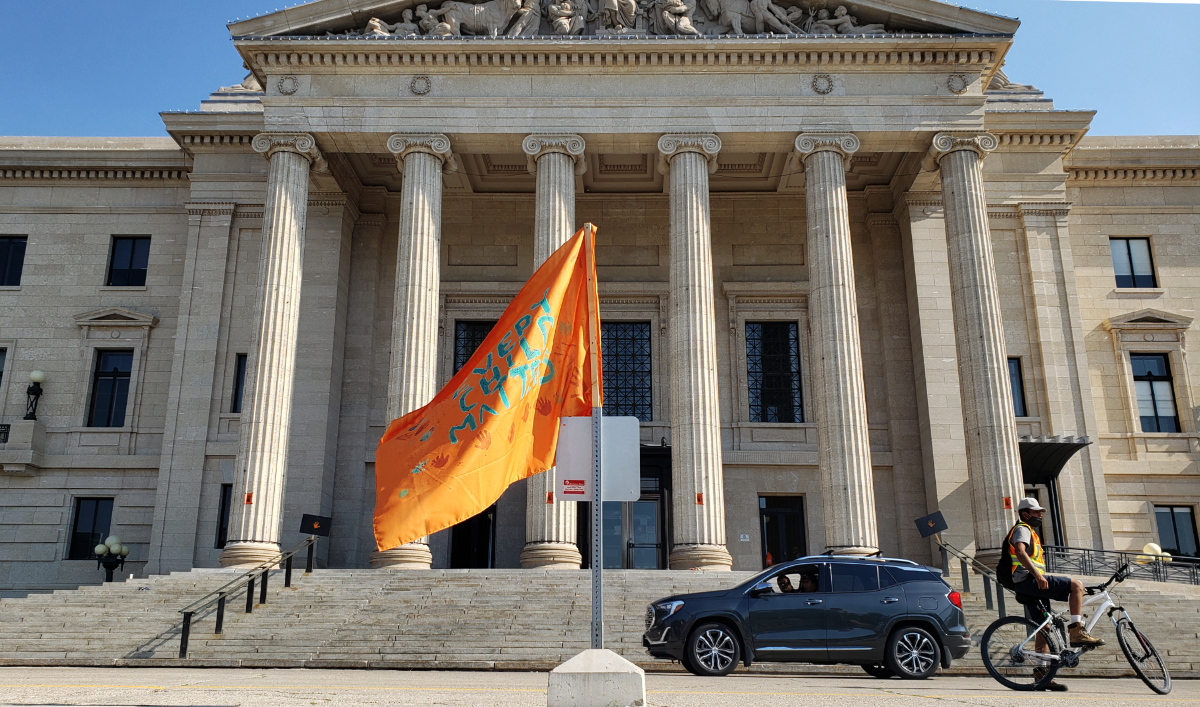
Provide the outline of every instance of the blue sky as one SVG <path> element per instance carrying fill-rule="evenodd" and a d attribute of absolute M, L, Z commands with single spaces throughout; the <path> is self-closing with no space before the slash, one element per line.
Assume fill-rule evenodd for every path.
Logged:
<path fill-rule="evenodd" d="M 199 3 L 176 0 L 45 0 L 38 2 L 3 0 L 0 4 L 0 24 L 6 36 L 0 47 L 0 135 L 148 136 L 165 134 L 158 111 L 199 108 L 199 102 L 217 86 L 239 83 L 244 73 L 225 26 L 229 20 L 275 10 L 279 0 L 208 0 Z M 1005 70 L 1013 80 L 1038 86 L 1062 109 L 1098 109 L 1092 135 L 1198 134 L 1200 123 L 1200 4 L 1181 4 L 1039 0 L 985 0 L 987 10 L 1023 20 Z"/>

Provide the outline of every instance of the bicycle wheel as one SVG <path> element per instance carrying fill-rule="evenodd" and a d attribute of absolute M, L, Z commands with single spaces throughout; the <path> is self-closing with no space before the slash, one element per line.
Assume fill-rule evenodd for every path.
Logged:
<path fill-rule="evenodd" d="M 997 682 L 1013 690 L 1029 691 L 1038 689 L 1051 681 L 1060 666 L 1057 660 L 1049 660 L 1038 655 L 1059 656 L 1064 649 L 1062 639 L 1052 625 L 1048 625 L 1035 635 L 1039 625 L 1023 617 L 1012 616 L 998 620 L 990 625 L 983 635 L 981 645 L 982 659 L 987 670 Z"/>
<path fill-rule="evenodd" d="M 1165 663 L 1157 651 L 1146 637 L 1138 630 L 1127 616 L 1123 616 L 1116 624 L 1116 631 L 1119 645 L 1128 661 L 1141 680 L 1154 692 L 1163 695 L 1168 694 L 1172 688 L 1171 678 Z"/>

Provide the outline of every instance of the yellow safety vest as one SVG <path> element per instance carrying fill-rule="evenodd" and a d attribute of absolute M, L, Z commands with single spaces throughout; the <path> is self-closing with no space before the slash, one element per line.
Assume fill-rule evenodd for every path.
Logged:
<path fill-rule="evenodd" d="M 1023 526 L 1029 529 L 1031 536 L 1032 548 L 1028 553 L 1031 563 L 1037 568 L 1040 573 L 1045 573 L 1044 553 L 1040 539 L 1035 529 L 1027 523 L 1020 522 L 1013 527 L 1010 532 L 1006 543 L 1008 552 L 1011 559 L 1013 573 L 1023 566 L 1018 559 L 1012 541 L 1013 534 L 1017 528 Z"/>

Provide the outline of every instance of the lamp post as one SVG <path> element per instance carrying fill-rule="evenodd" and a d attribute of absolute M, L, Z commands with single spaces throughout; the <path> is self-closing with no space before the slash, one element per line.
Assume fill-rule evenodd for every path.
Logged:
<path fill-rule="evenodd" d="M 95 545 L 94 552 L 97 557 L 97 568 L 100 569 L 102 565 L 105 570 L 105 582 L 112 582 L 114 570 L 119 567 L 123 569 L 125 559 L 131 550 L 127 546 L 122 544 L 118 536 L 113 535 L 108 537 L 103 544 Z"/>
<path fill-rule="evenodd" d="M 23 420 L 37 420 L 36 414 L 39 400 L 43 392 L 41 383 L 45 381 L 45 373 L 40 370 L 35 370 L 30 372 L 29 377 L 31 383 L 27 389 L 27 409 Z"/>

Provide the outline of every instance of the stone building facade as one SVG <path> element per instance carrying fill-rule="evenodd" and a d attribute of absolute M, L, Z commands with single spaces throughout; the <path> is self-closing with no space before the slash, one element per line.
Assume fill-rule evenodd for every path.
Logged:
<path fill-rule="evenodd" d="M 929 0 L 861 0 L 854 9 L 727 0 L 573 3 L 505 0 L 425 6 L 410 0 L 317 1 L 229 26 L 251 75 L 203 100 L 199 111 L 162 113 L 169 138 L 0 138 L 0 591 L 12 593 L 100 581 L 88 545 L 113 532 L 131 548 L 127 572 L 156 573 L 253 562 L 297 541 L 301 513 L 334 517 L 320 560 L 330 567 L 577 567 L 581 559 L 577 504 L 561 502 L 541 475 L 515 485 L 482 516 L 407 547 L 377 551 L 371 532 L 375 445 L 390 419 L 424 403 L 453 373 L 534 268 L 583 222 L 596 223 L 609 412 L 641 417 L 643 501 L 605 508 L 606 565 L 645 568 L 753 569 L 797 554 L 827 551 L 932 558 L 912 521 L 940 508 L 952 543 L 985 556 L 999 546 L 1017 498 L 1031 492 L 1053 507 L 1052 540 L 1070 546 L 1133 550 L 1150 541 L 1193 555 L 1200 490 L 1200 366 L 1187 349 L 1200 271 L 1200 138 L 1086 138 L 1093 112 L 1058 110 L 1038 89 L 1010 81 L 1001 70 L 1018 22 Z M 31 371 L 45 372 L 35 415 L 27 415 Z M 1044 457 L 1070 457 L 1060 471 Z"/>

